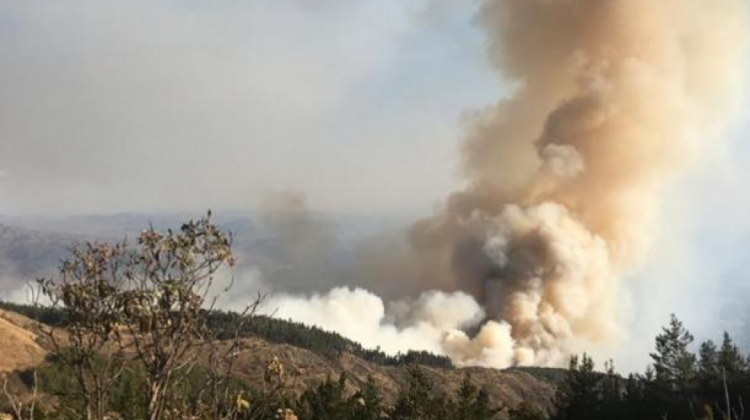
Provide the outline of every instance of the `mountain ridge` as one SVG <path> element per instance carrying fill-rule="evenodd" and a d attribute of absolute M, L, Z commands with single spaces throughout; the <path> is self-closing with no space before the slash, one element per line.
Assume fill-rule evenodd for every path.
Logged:
<path fill-rule="evenodd" d="M 421 364 L 386 365 L 366 360 L 347 351 L 335 355 L 326 354 L 290 344 L 280 342 L 274 343 L 258 336 L 243 337 L 243 350 L 237 360 L 236 378 L 253 386 L 262 386 L 267 364 L 276 359 L 285 366 L 289 389 L 295 397 L 330 378 L 346 376 L 349 389 L 353 390 L 365 384 L 371 377 L 382 391 L 386 401 L 393 402 L 399 390 L 408 381 L 409 369 L 417 365 L 438 391 L 451 395 L 455 393 L 465 377 L 469 375 L 474 383 L 487 391 L 492 403 L 498 406 L 515 407 L 525 400 L 546 411 L 552 408 L 556 387 L 555 383 L 523 369 L 510 369 L 504 370 L 476 367 L 457 368 L 453 367 L 438 367 Z M 0 372 L 19 374 L 41 367 L 50 349 L 46 348 L 44 336 L 39 333 L 39 322 L 7 309 L 9 304 L 3 304 L 4 308 L 0 310 L 0 354 L 17 356 L 0 363 Z"/>

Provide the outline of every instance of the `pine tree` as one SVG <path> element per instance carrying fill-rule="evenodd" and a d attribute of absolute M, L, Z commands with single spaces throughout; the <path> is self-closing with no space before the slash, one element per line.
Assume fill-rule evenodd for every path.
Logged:
<path fill-rule="evenodd" d="M 336 382 L 329 376 L 326 381 L 313 388 L 309 389 L 302 394 L 298 403 L 298 413 L 300 417 L 306 420 L 351 420 L 355 402 L 346 397 L 346 377 L 342 374 Z"/>
<path fill-rule="evenodd" d="M 473 409 L 474 415 L 474 419 L 479 420 L 485 420 L 494 419 L 496 415 L 500 410 L 491 406 L 490 402 L 489 393 L 484 389 L 480 389 L 479 393 L 477 394 Z"/>
<path fill-rule="evenodd" d="M 455 420 L 468 420 L 473 419 L 473 404 L 479 389 L 471 382 L 471 377 L 467 374 L 464 378 L 462 384 L 457 393 L 456 404 L 456 408 L 454 416 Z"/>
<path fill-rule="evenodd" d="M 710 386 L 716 384 L 720 380 L 721 376 L 719 364 L 719 358 L 716 346 L 713 341 L 709 340 L 701 344 L 699 352 L 698 373 L 700 379 L 704 386 Z"/>
<path fill-rule="evenodd" d="M 471 380 L 471 375 L 466 375 L 457 393 L 452 418 L 456 420 L 490 420 L 494 418 L 498 410 L 492 408 L 489 401 L 489 396 L 485 390 L 480 390 Z"/>
<path fill-rule="evenodd" d="M 621 391 L 620 376 L 616 373 L 614 361 L 610 359 L 609 361 L 605 362 L 605 374 L 606 372 L 604 387 L 603 386 L 604 396 L 610 403 L 616 403 L 621 397 Z"/>
<path fill-rule="evenodd" d="M 601 416 L 601 383 L 603 376 L 595 371 L 593 359 L 584 353 L 580 361 L 575 355 L 571 358 L 568 375 L 565 381 L 558 390 L 557 400 L 558 411 L 554 419 L 561 420 L 599 420 Z"/>
<path fill-rule="evenodd" d="M 730 336 L 727 332 L 724 332 L 722 345 L 718 353 L 718 367 L 726 376 L 727 380 L 733 381 L 741 377 L 748 368 L 746 359 L 744 358 L 739 349 L 734 343 Z"/>
<path fill-rule="evenodd" d="M 389 418 L 395 420 L 445 420 L 449 417 L 447 412 L 450 408 L 448 405 L 448 399 L 441 395 L 437 395 L 433 387 L 422 370 L 415 366 L 409 369 L 409 376 L 407 386 L 401 389 L 395 405 L 391 411 Z"/>
<path fill-rule="evenodd" d="M 696 357 L 688 349 L 694 338 L 677 317 L 672 313 L 669 324 L 656 338 L 656 352 L 650 354 L 654 364 L 656 380 L 673 389 L 690 387 L 696 376 Z"/>
<path fill-rule="evenodd" d="M 546 414 L 542 411 L 531 404 L 527 402 L 523 402 L 515 408 L 509 410 L 508 416 L 508 420 L 546 420 L 547 418 Z"/>
<path fill-rule="evenodd" d="M 368 376 L 368 379 L 364 386 L 352 397 L 355 402 L 354 417 L 359 420 L 378 420 L 383 418 L 383 397 L 379 389 L 372 376 Z"/>

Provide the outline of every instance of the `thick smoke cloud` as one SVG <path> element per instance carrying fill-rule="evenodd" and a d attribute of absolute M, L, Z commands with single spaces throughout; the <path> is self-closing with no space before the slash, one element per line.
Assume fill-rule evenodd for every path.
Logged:
<path fill-rule="evenodd" d="M 618 278 L 636 268 L 649 247 L 661 187 L 698 155 L 730 115 L 739 86 L 747 22 L 744 2 L 731 0 L 712 2 L 700 1 L 495 0 L 484 3 L 479 19 L 490 35 L 490 52 L 499 70 L 522 81 L 517 94 L 479 115 L 464 146 L 464 169 L 471 186 L 451 196 L 443 212 L 421 222 L 413 230 L 418 253 L 424 247 L 434 260 L 431 277 L 446 277 L 457 289 L 469 291 L 484 306 L 489 318 L 509 323 L 516 363 L 561 364 L 575 340 L 604 341 L 618 339 Z"/>
<path fill-rule="evenodd" d="M 416 224 L 410 234 L 414 252 L 407 278 L 397 279 L 427 289 L 444 290 L 458 295 L 424 294 L 416 302 L 395 304 L 392 316 L 381 300 L 364 292 L 338 290 L 306 300 L 279 302 L 281 315 L 310 320 L 369 344 L 402 351 L 401 343 L 450 355 L 459 363 L 501 367 L 513 364 L 561 365 L 577 343 L 614 342 L 624 336 L 620 322 L 620 278 L 637 269 L 651 245 L 662 187 L 696 160 L 734 113 L 741 85 L 748 23 L 745 2 L 738 0 L 689 0 L 656 2 L 648 0 L 486 0 L 478 17 L 489 38 L 489 53 L 499 73 L 519 80 L 516 94 L 475 115 L 463 147 L 463 170 L 469 186 L 450 196 L 442 210 Z M 445 296 L 458 296 L 463 303 L 469 294 L 477 305 L 470 311 Z M 462 332 L 469 329 L 480 330 L 473 339 Z M 443 323 L 436 316 L 456 313 Z M 329 314 L 330 318 L 316 319 L 314 314 Z M 361 330 L 351 325 L 368 325 Z"/>
<path fill-rule="evenodd" d="M 303 293 L 327 291 L 336 287 L 355 286 L 364 288 L 386 299 L 396 299 L 404 296 L 417 294 L 423 290 L 414 285 L 407 287 L 412 282 L 383 281 L 383 279 L 409 279 L 414 277 L 411 270 L 412 264 L 408 257 L 409 245 L 404 234 L 404 229 L 412 220 L 407 218 L 374 218 L 342 213 L 321 213 L 310 208 L 307 194 L 298 191 L 286 190 L 265 193 L 260 214 L 249 223 L 250 230 L 237 234 L 234 246 L 242 270 L 260 271 L 264 291 L 278 293 Z M 258 274 L 249 277 L 258 279 Z"/>
<path fill-rule="evenodd" d="M 512 348 L 508 346 L 510 339 L 510 329 L 507 324 L 492 322 L 485 324 L 475 338 L 470 339 L 463 329 L 477 327 L 485 315 L 484 311 L 470 295 L 459 292 L 449 294 L 435 291 L 427 292 L 414 300 L 393 302 L 387 305 L 380 297 L 363 289 L 340 287 L 323 294 L 301 295 L 276 295 L 263 302 L 260 311 L 284 319 L 292 319 L 336 331 L 368 348 L 378 348 L 390 354 L 415 350 L 423 350 L 450 356 L 457 365 L 506 366 L 512 361 Z"/>

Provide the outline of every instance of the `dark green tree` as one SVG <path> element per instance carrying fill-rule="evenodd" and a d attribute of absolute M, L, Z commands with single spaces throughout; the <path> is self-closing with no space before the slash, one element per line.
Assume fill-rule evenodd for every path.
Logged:
<path fill-rule="evenodd" d="M 304 420 L 349 420 L 353 418 L 355 403 L 352 399 L 347 397 L 346 392 L 346 377 L 342 374 L 336 382 L 329 376 L 326 381 L 316 386 L 305 391 L 300 398 L 298 405 L 298 416 Z"/>
<path fill-rule="evenodd" d="M 734 381 L 742 377 L 748 369 L 747 360 L 741 353 L 739 349 L 734 343 L 728 332 L 724 332 L 722 344 L 718 352 L 718 366 L 721 373 L 719 374 L 725 374 L 728 381 Z"/>
<path fill-rule="evenodd" d="M 409 369 L 409 375 L 407 383 L 400 391 L 393 409 L 391 410 L 389 418 L 393 420 L 445 420 L 449 418 L 449 403 L 444 395 L 438 394 L 420 367 L 414 366 Z"/>
<path fill-rule="evenodd" d="M 457 392 L 455 405 L 453 403 L 453 411 L 452 418 L 456 420 L 488 420 L 493 419 L 499 410 L 493 408 L 489 401 L 489 397 L 486 391 L 477 387 L 472 381 L 470 375 L 465 375 L 461 386 Z"/>
<path fill-rule="evenodd" d="M 576 355 L 571 358 L 568 374 L 563 384 L 559 387 L 557 397 L 558 411 L 554 419 L 561 420 L 601 420 L 602 384 L 603 375 L 595 372 L 593 359 L 584 353 L 580 360 Z"/>
<path fill-rule="evenodd" d="M 509 410 L 508 415 L 508 420 L 545 420 L 549 417 L 541 410 L 531 404 L 527 402 L 523 402 L 515 408 Z"/>
<path fill-rule="evenodd" d="M 367 381 L 364 385 L 353 397 L 356 404 L 354 410 L 354 418 L 358 420 L 379 420 L 384 418 L 383 398 L 380 390 L 372 376 L 369 376 Z"/>
<path fill-rule="evenodd" d="M 669 324 L 656 338 L 656 351 L 650 354 L 654 364 L 656 380 L 672 389 L 685 389 L 692 385 L 696 376 L 696 356 L 687 349 L 694 339 L 693 335 L 685 328 L 683 323 L 672 313 Z"/>
<path fill-rule="evenodd" d="M 699 352 L 698 367 L 698 375 L 702 386 L 711 386 L 717 384 L 721 377 L 718 352 L 715 344 L 711 339 L 701 344 Z"/>

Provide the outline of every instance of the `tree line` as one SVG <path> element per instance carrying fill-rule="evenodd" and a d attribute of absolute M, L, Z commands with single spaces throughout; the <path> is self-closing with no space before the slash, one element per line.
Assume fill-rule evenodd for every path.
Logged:
<path fill-rule="evenodd" d="M 555 414 L 551 418 L 555 420 L 644 419 L 740 420 L 745 418 L 745 407 L 750 399 L 750 360 L 742 353 L 729 334 L 725 332 L 720 344 L 709 340 L 699 344 L 697 353 L 690 351 L 694 341 L 693 336 L 676 316 L 672 315 L 669 323 L 655 339 L 655 349 L 650 355 L 652 363 L 642 374 L 631 374 L 624 378 L 615 373 L 613 362 L 606 362 L 604 372 L 596 371 L 592 358 L 586 355 L 572 358 L 566 379 L 558 389 Z"/>
<path fill-rule="evenodd" d="M 344 353 L 348 353 L 370 362 L 383 366 L 400 366 L 419 365 L 447 369 L 455 367 L 448 357 L 425 351 L 410 351 L 393 355 L 389 355 L 378 348 L 370 349 L 337 333 L 292 321 L 256 314 L 245 321 L 239 333 L 242 338 L 257 337 L 275 344 L 287 344 L 309 350 L 319 355 L 335 359 Z M 61 308 L 0 301 L 0 308 L 21 314 L 31 319 L 50 326 L 65 327 L 65 313 Z M 216 332 L 217 338 L 223 340 L 232 338 L 235 327 L 242 315 L 236 312 L 215 309 L 205 313 L 208 328 Z"/>

